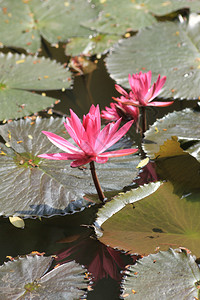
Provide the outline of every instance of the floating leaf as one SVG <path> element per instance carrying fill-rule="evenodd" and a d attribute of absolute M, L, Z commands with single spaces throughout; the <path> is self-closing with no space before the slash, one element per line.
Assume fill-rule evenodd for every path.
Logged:
<path fill-rule="evenodd" d="M 200 87 L 199 83 L 200 79 L 200 61 L 199 48 L 200 20 L 191 16 L 187 25 L 178 23 L 167 22 L 163 22 L 155 25 L 150 28 L 141 30 L 137 35 L 125 40 L 122 40 L 119 44 L 115 45 L 112 52 L 108 57 L 106 61 L 107 67 L 110 74 L 113 79 L 127 88 L 130 88 L 128 81 L 128 74 L 138 73 L 140 71 L 146 72 L 152 69 L 153 79 L 154 82 L 159 74 L 167 76 L 167 80 L 160 95 L 161 96 L 167 98 L 171 97 L 173 98 L 198 99 L 200 94 Z"/>
<path fill-rule="evenodd" d="M 130 191 L 124 194 L 120 195 L 100 209 L 98 213 L 97 223 L 102 229 L 100 241 L 113 247 L 126 250 L 135 253 L 146 255 L 158 250 L 166 250 L 170 247 L 183 247 L 190 248 L 193 253 L 198 256 L 200 255 L 200 221 L 199 217 L 200 203 L 200 193 L 195 193 L 185 196 L 180 196 L 175 194 L 174 187 L 169 181 L 162 184 L 158 183 L 149 184 Z"/>
<path fill-rule="evenodd" d="M 44 159 L 40 159 L 36 156 L 43 153 L 52 153 L 59 152 L 59 149 L 52 144 L 41 131 L 50 131 L 69 139 L 69 135 L 65 131 L 63 124 L 64 119 L 51 119 L 43 119 L 37 118 L 34 125 L 30 119 L 15 121 L 0 127 L 0 133 L 4 140 L 9 142 L 11 147 L 8 148 L 1 144 L 1 150 L 4 154 L 0 155 L 0 168 L 1 172 L 0 189 L 0 197 L 1 209 L 0 214 L 13 216 L 28 215 L 40 216 L 70 213 L 81 209 L 91 203 L 83 199 L 84 194 L 96 194 L 90 171 L 89 166 L 81 168 L 70 168 L 71 161 L 56 161 Z M 96 164 L 97 173 L 102 187 L 105 191 L 121 190 L 125 185 L 130 184 L 137 172 L 136 167 L 140 158 L 136 155 L 110 159 L 106 164 Z"/>
<path fill-rule="evenodd" d="M 87 288 L 86 282 L 84 282 L 84 269 L 73 261 L 59 266 L 48 272 L 47 272 L 52 262 L 53 258 L 36 255 L 28 255 L 5 263 L 0 268 L 0 286 L 1 298 L 6 300 L 11 299 L 29 299 L 33 298 L 42 299 L 54 299 L 58 298 L 63 299 L 77 299 L 84 294 L 83 288 Z"/>
<path fill-rule="evenodd" d="M 150 294 L 152 299 L 158 300 L 159 299 L 171 299 L 176 300 L 185 299 L 199 299 L 200 273 L 199 267 L 198 267 L 193 256 L 184 250 L 177 249 L 177 250 L 170 249 L 166 252 L 162 251 L 156 254 L 152 254 L 139 260 L 136 264 L 129 267 L 127 271 L 127 277 L 125 277 L 122 285 L 123 291 L 122 298 L 124 294 L 129 294 L 129 299 L 148 299 Z"/>
<path fill-rule="evenodd" d="M 140 161 L 140 162 L 137 166 L 136 168 L 141 168 L 145 166 L 149 163 L 149 157 L 148 157 L 144 159 Z"/>
<path fill-rule="evenodd" d="M 39 50 L 40 46 L 41 36 L 47 40 L 50 44 L 55 44 L 61 41 L 67 40 L 67 38 L 78 36 L 88 36 L 91 31 L 81 26 L 82 22 L 96 16 L 97 12 L 87 1 L 77 0 L 71 0 L 67 1 L 63 0 L 56 2 L 52 0 L 34 0 L 13 2 L 12 0 L 1 0 L 1 4 L 5 9 L 0 11 L 0 27 L 1 25 L 0 41 L 3 45 L 8 46 L 23 48 L 30 52 L 35 52 Z M 66 3 L 70 4 L 66 5 Z"/>
<path fill-rule="evenodd" d="M 157 21 L 154 15 L 162 16 L 178 10 L 182 8 L 190 8 L 194 12 L 200 12 L 199 4 L 198 0 L 189 1 L 185 0 L 178 1 L 176 0 L 167 1 L 163 0 L 135 0 L 137 1 L 124 0 L 123 2 L 119 0 L 108 0 L 104 1 L 94 0 L 93 1 L 96 5 L 100 11 L 98 18 L 94 20 L 90 20 L 83 23 L 86 26 L 92 29 L 102 33 L 117 34 L 123 34 L 127 31 L 136 31 L 140 29 L 151 25 Z"/>
<path fill-rule="evenodd" d="M 80 54 L 89 55 L 102 54 L 108 51 L 109 48 L 120 39 L 118 35 L 113 35 L 99 34 L 97 35 L 86 38 L 82 37 L 71 38 L 68 43 L 65 50 L 66 55 L 70 55 L 75 56 Z"/>
<path fill-rule="evenodd" d="M 12 216 L 14 217 L 9 217 L 9 220 L 12 225 L 18 228 L 24 228 L 25 227 L 25 223 L 24 220 L 18 217 Z"/>
<path fill-rule="evenodd" d="M 154 1 L 148 0 L 149 4 L 149 7 L 151 4 L 151 12 L 156 15 L 159 16 L 163 16 L 184 8 L 190 9 L 191 12 L 198 12 L 200 11 L 199 2 L 198 0 L 194 0 L 190 1 L 186 0 L 178 0 L 180 1 L 174 0 L 169 0 L 171 1 L 165 0 L 152 0 Z"/>
<path fill-rule="evenodd" d="M 98 232 L 98 228 L 100 228 L 104 222 L 125 207 L 127 204 L 132 203 L 150 195 L 156 191 L 162 183 L 158 182 L 156 183 L 151 183 L 148 185 L 142 186 L 137 189 L 124 193 L 120 193 L 119 196 L 114 197 L 111 201 L 106 203 L 99 211 L 97 215 L 96 225 L 97 224 L 96 230 L 99 237 L 100 237 L 104 234 L 102 232 Z M 133 193 L 133 191 L 134 191 L 134 199 L 132 199 Z M 121 200 L 123 201 L 118 201 Z"/>
<path fill-rule="evenodd" d="M 200 112 L 195 112 L 190 109 L 184 109 L 184 110 L 167 114 L 166 116 L 158 120 L 152 125 L 150 126 L 149 130 L 146 131 L 145 135 L 145 139 L 143 145 L 143 147 L 148 156 L 155 159 L 155 153 L 159 151 L 160 146 L 168 139 L 171 139 L 171 136 L 177 136 L 179 141 L 196 141 L 196 142 L 200 141 L 200 133 L 199 129 L 200 117 Z M 198 155 L 198 150 L 200 146 L 198 142 L 198 147 L 194 151 L 190 150 L 191 154 L 195 151 Z"/>
<path fill-rule="evenodd" d="M 95 30 L 101 33 L 113 34 L 122 35 L 127 31 L 135 31 L 139 29 L 144 27 L 149 26 L 156 22 L 156 18 L 150 13 L 146 5 L 140 1 L 135 2 L 127 0 L 125 0 L 122 2 L 119 0 L 108 0 L 104 3 L 100 4 L 98 0 L 93 1 L 97 6 L 100 11 L 98 18 L 91 20 L 83 22 L 84 25 L 93 30 Z"/>
<path fill-rule="evenodd" d="M 10 54 L 6 55 L 0 54 L 0 66 L 1 70 L 0 79 L 0 99 L 1 103 L 0 120 L 18 118 L 36 112 L 54 104 L 55 100 L 35 93 L 30 92 L 34 90 L 52 90 L 66 88 L 70 87 L 70 72 L 65 69 L 59 64 L 43 57 L 35 57 L 8 53 Z"/>

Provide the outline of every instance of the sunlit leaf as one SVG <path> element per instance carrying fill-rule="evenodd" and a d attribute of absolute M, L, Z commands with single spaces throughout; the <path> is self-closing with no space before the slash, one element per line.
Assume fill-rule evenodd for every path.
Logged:
<path fill-rule="evenodd" d="M 9 220 L 12 225 L 18 228 L 24 228 L 25 224 L 24 220 L 18 217 L 12 216 L 14 217 L 9 217 Z"/>
<path fill-rule="evenodd" d="M 134 189 L 124 194 L 120 195 L 100 209 L 98 213 L 97 223 L 102 229 L 100 241 L 108 245 L 129 251 L 132 253 L 139 253 L 145 255 L 152 253 L 158 250 L 166 250 L 170 247 L 184 247 L 189 248 L 195 255 L 200 256 L 200 221 L 199 217 L 200 201 L 200 193 L 194 193 L 186 196 L 178 195 L 174 192 L 174 187 L 170 182 L 166 182 L 160 185 L 159 182 L 149 184 L 145 186 Z"/>
<path fill-rule="evenodd" d="M 35 215 L 40 216 L 70 213 L 81 209 L 91 203 L 83 199 L 84 194 L 97 194 L 92 180 L 90 170 L 88 165 L 82 168 L 70 168 L 71 161 L 56 161 L 44 159 L 40 159 L 36 156 L 43 153 L 52 153 L 59 152 L 59 149 L 52 144 L 42 132 L 42 130 L 49 131 L 69 139 L 69 135 L 66 132 L 63 123 L 64 119 L 51 119 L 43 119 L 37 118 L 34 125 L 30 119 L 15 121 L 0 127 L 0 134 L 10 145 L 10 149 L 1 143 L 0 162 L 1 179 L 0 182 L 0 197 L 1 209 L 0 214 L 20 216 L 21 215 Z M 137 173 L 136 167 L 140 159 L 137 155 L 133 155 L 123 157 L 110 159 L 106 164 L 96 164 L 97 174 L 103 190 L 108 191 L 120 190 L 126 185 L 130 184 Z"/>
<path fill-rule="evenodd" d="M 186 109 L 179 112 L 175 112 L 167 114 L 166 116 L 162 118 L 157 120 L 154 124 L 150 126 L 149 130 L 146 131 L 144 140 L 143 147 L 148 156 L 155 159 L 155 155 L 159 150 L 160 146 L 168 139 L 171 139 L 172 136 L 177 136 L 179 141 L 190 142 L 194 141 L 198 143 L 193 151 L 187 148 L 186 151 L 188 151 L 196 157 L 195 151 L 198 154 L 200 146 L 199 144 L 200 140 L 200 132 L 199 128 L 200 120 L 200 113 L 194 111 L 190 109 Z"/>
<path fill-rule="evenodd" d="M 115 45 L 113 50 L 106 60 L 107 67 L 110 74 L 113 79 L 127 88 L 130 88 L 128 81 L 128 74 L 138 73 L 140 71 L 146 72 L 152 69 L 153 79 L 154 82 L 159 74 L 167 76 L 167 80 L 160 95 L 161 96 L 167 98 L 171 97 L 173 98 L 198 99 L 200 94 L 200 87 L 199 83 L 200 79 L 200 63 L 199 48 L 200 20 L 199 16 L 191 16 L 188 24 L 182 23 L 163 22 L 155 25 L 150 28 L 141 30 L 137 35 L 125 40 L 122 40 L 119 44 Z"/>
<path fill-rule="evenodd" d="M 30 299 L 34 298 L 41 299 L 54 299 L 58 298 L 63 299 L 77 299 L 84 294 L 83 288 L 87 288 L 86 282 L 84 282 L 84 269 L 73 261 L 57 267 L 51 271 L 47 272 L 52 262 L 52 257 L 47 257 L 35 255 L 28 255 L 5 263 L 0 268 L 0 286 L 1 298 L 6 300 L 9 299 Z"/>
<path fill-rule="evenodd" d="M 161 148 L 159 152 L 155 153 L 156 159 L 155 161 L 156 165 L 156 169 L 157 173 L 162 180 L 170 180 L 173 184 L 176 192 L 183 193 L 190 193 L 194 191 L 200 191 L 200 175 L 199 177 L 200 163 L 196 159 L 187 152 L 183 151 L 179 143 L 176 136 L 171 138 L 173 139 L 165 141 L 163 145 L 159 147 Z"/>
<path fill-rule="evenodd" d="M 91 31 L 81 26 L 82 22 L 96 16 L 97 12 L 87 1 L 77 0 L 61 0 L 57 1 L 49 0 L 34 0 L 22 1 L 2 0 L 0 3 L 3 8 L 0 12 L 0 25 L 1 29 L 0 38 L 1 45 L 23 48 L 30 52 L 35 52 L 39 50 L 40 46 L 41 37 L 45 38 L 49 43 L 54 44 L 58 43 L 60 41 L 64 41 L 68 38 L 78 36 L 89 36 Z"/>
<path fill-rule="evenodd" d="M 140 161 L 140 162 L 137 166 L 136 168 L 141 168 L 145 166 L 149 163 L 149 157 L 148 157 L 144 159 Z"/>
<path fill-rule="evenodd" d="M 189 154 L 186 152 L 180 147 L 180 143 L 178 142 L 178 138 L 176 136 L 172 136 L 171 139 L 168 140 L 164 142 L 164 144 L 160 146 L 160 150 L 156 153 L 155 152 L 155 157 L 159 159 L 162 158 L 178 156 L 182 156 L 182 155 L 186 156 Z"/>
<path fill-rule="evenodd" d="M 59 64 L 43 57 L 35 57 L 15 54 L 15 55 L 10 53 L 7 55 L 0 54 L 0 66 L 1 70 L 0 79 L 0 99 L 1 103 L 0 120 L 16 118 L 22 117 L 46 108 L 54 104 L 55 99 L 47 97 L 45 93 L 41 95 L 32 92 L 30 91 L 43 90 L 52 90 L 66 88 L 70 87 L 70 72 L 65 69 Z"/>
<path fill-rule="evenodd" d="M 139 260 L 135 265 L 130 266 L 126 272 L 128 276 L 125 276 L 122 286 L 123 290 L 123 294 L 129 294 L 128 299 L 148 299 L 150 294 L 152 299 L 158 300 L 159 299 L 169 299 L 178 300 L 183 299 L 187 300 L 194 299 L 199 299 L 200 271 L 198 265 L 197 265 L 193 256 L 185 251 L 178 249 L 176 250 L 170 249 L 166 252 L 162 251 L 156 254 L 152 254 Z"/>

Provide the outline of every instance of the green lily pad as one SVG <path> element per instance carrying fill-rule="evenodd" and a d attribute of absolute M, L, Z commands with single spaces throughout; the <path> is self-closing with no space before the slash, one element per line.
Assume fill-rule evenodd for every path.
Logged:
<path fill-rule="evenodd" d="M 167 80 L 160 95 L 163 98 L 198 99 L 200 94 L 200 87 L 199 83 L 200 79 L 200 58 L 199 51 L 200 17 L 191 15 L 188 24 L 182 23 L 163 22 L 155 25 L 150 28 L 141 30 L 137 35 L 125 40 L 114 46 L 112 53 L 107 58 L 106 63 L 108 71 L 113 79 L 127 88 L 131 88 L 128 82 L 128 74 L 134 74 L 133 73 L 152 71 L 152 81 L 155 82 L 159 74 L 167 76 Z"/>
<path fill-rule="evenodd" d="M 163 16 L 184 8 L 190 9 L 191 12 L 198 12 L 200 11 L 199 2 L 198 0 L 194 0 L 190 1 L 186 0 L 178 0 L 180 1 L 174 0 L 167 1 L 165 0 L 152 0 L 154 1 L 147 0 L 148 3 L 151 11 L 154 14 L 158 16 Z"/>
<path fill-rule="evenodd" d="M 56 2 L 52 0 L 27 0 L 14 2 L 11 0 L 1 0 L 0 4 L 2 8 L 0 12 L 0 25 L 1 29 L 0 38 L 1 45 L 9 46 L 26 49 L 29 52 L 35 52 L 39 50 L 40 46 L 41 36 L 47 40 L 50 44 L 55 44 L 68 38 L 76 36 L 88 36 L 91 32 L 90 30 L 81 26 L 82 22 L 95 17 L 97 13 L 95 9 L 91 7 L 88 1 L 76 0 L 72 1 L 72 0 L 67 1 L 63 0 Z"/>
<path fill-rule="evenodd" d="M 43 153 L 50 153 L 61 152 L 58 148 L 54 146 L 42 132 L 42 130 L 49 131 L 69 139 L 69 135 L 65 131 L 63 123 L 64 119 L 57 118 L 43 119 L 37 118 L 34 125 L 30 119 L 15 121 L 0 127 L 0 133 L 6 142 L 6 146 L 1 143 L 0 162 L 1 177 L 0 184 L 0 191 L 1 215 L 38 216 L 61 214 L 69 213 L 82 208 L 92 203 L 83 199 L 84 194 L 97 194 L 91 177 L 89 165 L 82 169 L 70 167 L 71 161 L 57 161 L 44 159 L 40 159 L 36 156 Z M 126 185 L 128 185 L 138 172 L 136 167 L 140 159 L 136 154 L 129 156 L 111 159 L 105 164 L 96 164 L 97 174 L 103 190 L 108 191 L 113 191 L 122 189 Z"/>
<path fill-rule="evenodd" d="M 86 282 L 84 282 L 84 274 L 85 270 L 79 265 L 73 261 L 57 267 L 51 271 L 47 272 L 54 258 L 35 255 L 28 255 L 5 263 L 0 268 L 0 285 L 1 299 L 30 299 L 54 299 L 58 298 L 63 299 L 77 299 L 84 294 L 83 288 L 87 288 Z"/>
<path fill-rule="evenodd" d="M 70 86 L 71 73 L 65 69 L 59 64 L 43 57 L 35 57 L 8 53 L 10 54 L 6 55 L 0 54 L 0 66 L 1 70 L 0 81 L 0 99 L 1 103 L 0 120 L 17 118 L 28 115 L 46 108 L 54 104 L 55 100 L 49 97 L 44 93 L 41 95 L 30 92 L 34 90 L 52 90 L 66 88 Z"/>
<path fill-rule="evenodd" d="M 200 221 L 199 217 L 200 201 L 200 193 L 195 193 L 184 196 L 175 194 L 174 187 L 169 181 L 162 184 L 158 183 L 149 184 L 130 191 L 116 197 L 102 208 L 98 211 L 97 225 L 101 227 L 103 231 L 101 233 L 100 241 L 108 245 L 129 251 L 132 253 L 139 253 L 145 255 L 152 253 L 158 249 L 162 250 L 166 250 L 170 247 L 184 247 L 189 248 L 195 255 L 200 256 Z"/>
<path fill-rule="evenodd" d="M 68 55 L 75 56 L 80 54 L 89 55 L 102 54 L 108 51 L 109 48 L 120 39 L 118 35 L 115 35 L 97 34 L 97 35 L 89 37 L 90 38 L 84 37 L 86 38 L 82 37 L 71 38 L 68 43 L 65 50 L 65 54 Z"/>
<path fill-rule="evenodd" d="M 130 266 L 126 273 L 129 277 L 125 277 L 122 285 L 123 291 L 123 295 L 129 295 L 129 299 L 148 299 L 151 294 L 151 298 L 157 300 L 164 299 L 162 300 L 172 299 L 176 300 L 185 299 L 199 299 L 200 273 L 198 265 L 197 265 L 193 256 L 185 251 L 180 249 L 174 250 L 170 248 L 167 252 L 162 251 L 156 254 L 152 254 L 139 260 L 135 265 Z"/>
<path fill-rule="evenodd" d="M 127 31 L 136 31 L 141 28 L 151 25 L 156 22 L 156 18 L 149 12 L 145 5 L 143 6 L 144 1 L 138 1 L 135 3 L 132 1 L 126 0 L 122 2 L 119 0 L 106 0 L 104 4 L 99 5 L 100 1 L 96 0 L 95 2 L 100 11 L 97 19 L 86 21 L 83 24 L 89 28 L 98 32 L 102 33 L 123 35 Z"/>
<path fill-rule="evenodd" d="M 167 114 L 166 116 L 162 118 L 157 120 L 145 133 L 145 137 L 143 145 L 144 150 L 150 158 L 155 158 L 155 154 L 159 151 L 160 146 L 168 139 L 171 139 L 171 136 L 177 136 L 179 141 L 186 142 L 190 142 L 194 141 L 196 142 L 194 150 L 190 147 L 185 150 L 194 155 L 197 158 L 199 152 L 200 144 L 199 146 L 200 138 L 199 124 L 200 122 L 200 113 L 194 111 L 190 109 L 184 109 L 184 110 Z"/>
<path fill-rule="evenodd" d="M 96 0 L 92 0 L 98 8 L 100 12 L 97 19 L 84 22 L 83 24 L 88 27 L 99 32 L 103 33 L 114 34 L 118 34 L 122 35 L 127 31 L 136 31 L 140 29 L 151 25 L 157 22 L 155 15 L 161 16 L 165 15 L 182 8 L 190 8 L 192 12 L 196 12 L 200 11 L 199 4 L 198 0 L 189 1 L 185 0 L 178 1 L 176 0 L 167 1 L 163 0 L 135 0 L 137 1 L 124 0 L 123 2 L 119 0 L 108 0 L 104 1 Z"/>

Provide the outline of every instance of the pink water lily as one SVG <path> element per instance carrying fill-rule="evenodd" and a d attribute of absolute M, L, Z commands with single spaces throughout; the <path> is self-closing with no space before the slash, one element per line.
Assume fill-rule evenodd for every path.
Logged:
<path fill-rule="evenodd" d="M 123 95 L 119 98 L 112 98 L 119 102 L 123 104 L 129 105 L 140 106 L 144 107 L 147 106 L 151 106 L 164 107 L 173 104 L 173 101 L 167 102 L 151 101 L 160 94 L 161 90 L 164 85 L 166 81 L 166 76 L 165 76 L 161 78 L 159 73 L 156 83 L 155 81 L 151 87 L 151 79 L 152 75 L 151 71 L 148 72 L 143 74 L 142 72 L 137 73 L 133 75 L 129 74 L 129 82 L 131 89 L 132 90 L 128 93 L 120 86 L 116 84 L 115 87 L 118 92 L 122 94 Z"/>
<path fill-rule="evenodd" d="M 121 120 L 121 119 L 114 123 L 108 123 L 101 131 L 101 122 L 100 115 L 99 106 L 96 107 L 92 105 L 88 114 L 83 116 L 83 121 L 82 123 L 76 114 L 70 109 L 71 117 L 66 118 L 66 122 L 64 125 L 67 131 L 77 145 L 77 147 L 65 139 L 55 134 L 50 132 L 44 131 L 43 132 L 48 138 L 52 143 L 65 152 L 65 153 L 42 154 L 37 156 L 43 158 L 57 160 L 73 160 L 70 167 L 78 167 L 94 161 L 98 163 L 106 163 L 109 157 L 116 157 L 133 154 L 138 150 L 136 149 L 125 149 L 114 151 L 104 152 L 119 140 L 123 136 L 124 136 L 131 126 L 134 121 L 129 121 L 118 130 Z"/>
<path fill-rule="evenodd" d="M 101 113 L 101 117 L 109 121 L 115 121 L 120 119 L 121 117 L 123 121 L 131 120 L 131 119 L 135 122 L 139 121 L 138 120 L 139 114 L 139 108 L 131 105 L 126 105 L 119 102 L 120 103 L 110 103 L 110 107 L 105 107 L 105 110 L 102 110 Z"/>

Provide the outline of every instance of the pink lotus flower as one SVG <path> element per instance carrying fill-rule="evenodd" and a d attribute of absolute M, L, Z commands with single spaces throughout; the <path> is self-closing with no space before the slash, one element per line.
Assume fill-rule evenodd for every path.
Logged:
<path fill-rule="evenodd" d="M 166 79 L 166 76 L 162 77 L 158 76 L 156 83 L 153 83 L 152 87 L 151 85 L 151 79 L 152 75 L 151 71 L 148 72 L 143 74 L 142 72 L 134 74 L 131 76 L 129 73 L 129 82 L 131 89 L 131 90 L 128 94 L 123 88 L 116 84 L 115 87 L 118 92 L 122 94 L 123 95 L 119 98 L 112 98 L 119 102 L 123 104 L 129 105 L 140 106 L 144 107 L 147 106 L 156 106 L 161 107 L 168 106 L 174 103 L 172 102 L 174 101 L 166 102 L 161 102 L 155 101 L 151 102 L 152 100 L 160 94 L 162 88 L 165 83 Z"/>
<path fill-rule="evenodd" d="M 83 121 L 82 123 L 76 114 L 70 109 L 71 117 L 66 118 L 66 122 L 64 125 L 67 131 L 74 141 L 78 146 L 78 148 L 65 139 L 55 134 L 50 132 L 44 131 L 43 132 L 48 138 L 52 143 L 65 152 L 66 153 L 42 154 L 37 156 L 48 159 L 59 160 L 73 160 L 70 167 L 76 167 L 95 161 L 98 163 L 106 163 L 109 157 L 116 157 L 133 154 L 138 150 L 136 149 L 125 149 L 114 151 L 104 152 L 119 140 L 123 136 L 124 136 L 131 126 L 134 121 L 130 121 L 123 126 L 118 130 L 121 120 L 120 118 L 116 123 L 110 123 L 101 130 L 101 122 L 100 115 L 99 106 L 96 107 L 92 105 L 88 114 L 83 116 Z"/>
<path fill-rule="evenodd" d="M 125 121 L 133 119 L 132 120 L 137 123 L 139 115 L 139 108 L 131 105 L 126 105 L 119 102 L 117 103 L 110 103 L 110 107 L 105 107 L 106 110 L 102 110 L 101 115 L 102 118 L 107 120 L 110 121 L 115 121 L 120 119 L 121 118 Z"/>

